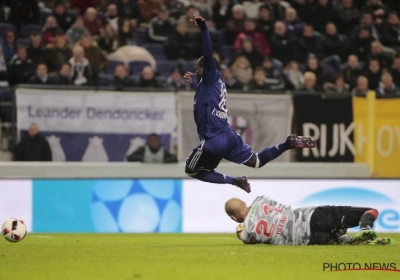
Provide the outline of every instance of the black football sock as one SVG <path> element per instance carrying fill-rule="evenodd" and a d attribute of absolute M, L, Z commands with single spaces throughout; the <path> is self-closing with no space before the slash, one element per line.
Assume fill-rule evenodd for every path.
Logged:
<path fill-rule="evenodd" d="M 363 230 L 368 230 L 372 229 L 374 221 L 378 218 L 378 211 L 373 209 L 369 210 L 368 210 L 361 216 L 360 221 L 360 229 Z"/>

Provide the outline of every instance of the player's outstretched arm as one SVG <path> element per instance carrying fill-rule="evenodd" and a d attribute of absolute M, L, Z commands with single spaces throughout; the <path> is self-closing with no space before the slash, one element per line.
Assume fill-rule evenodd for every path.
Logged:
<path fill-rule="evenodd" d="M 212 44 L 208 30 L 205 20 L 203 17 L 197 17 L 197 16 L 190 20 L 190 21 L 201 30 L 202 35 L 203 39 L 203 46 L 204 64 L 204 68 L 209 72 L 216 69 L 216 65 L 213 57 L 213 53 Z"/>

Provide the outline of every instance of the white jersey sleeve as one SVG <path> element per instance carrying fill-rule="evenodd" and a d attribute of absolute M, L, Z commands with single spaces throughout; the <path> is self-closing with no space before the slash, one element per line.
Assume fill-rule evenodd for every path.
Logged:
<path fill-rule="evenodd" d="M 293 210 L 290 206 L 284 205 L 266 196 L 258 196 L 249 208 L 247 215 L 243 224 L 244 225 L 244 229 L 241 234 L 241 239 L 244 243 L 249 244 L 260 243 L 282 245 L 287 245 L 291 244 L 296 245 L 305 245 L 309 242 L 310 232 L 310 219 L 315 207 L 308 207 L 295 209 Z"/>

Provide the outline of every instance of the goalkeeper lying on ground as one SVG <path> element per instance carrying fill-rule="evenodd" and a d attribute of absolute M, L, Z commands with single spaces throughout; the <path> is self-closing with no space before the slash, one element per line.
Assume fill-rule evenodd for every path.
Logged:
<path fill-rule="evenodd" d="M 392 239 L 383 237 L 378 239 L 376 232 L 372 230 L 373 224 L 378 216 L 378 211 L 372 208 L 345 206 L 315 206 L 292 209 L 291 206 L 284 205 L 266 196 L 260 196 L 255 199 L 249 208 L 245 202 L 237 198 L 233 198 L 227 201 L 225 205 L 225 211 L 233 220 L 239 223 L 244 223 L 238 225 L 236 230 L 238 238 L 246 244 L 262 243 L 280 245 L 319 245 L 342 244 L 356 244 L 385 245 L 394 243 Z M 353 237 L 346 235 L 347 229 L 360 225 L 360 232 Z"/>

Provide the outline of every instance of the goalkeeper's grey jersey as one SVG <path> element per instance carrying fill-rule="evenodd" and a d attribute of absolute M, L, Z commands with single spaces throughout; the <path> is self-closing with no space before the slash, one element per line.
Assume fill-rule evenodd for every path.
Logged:
<path fill-rule="evenodd" d="M 261 243 L 281 245 L 307 245 L 310 238 L 310 222 L 311 216 L 316 207 L 307 207 L 292 209 L 291 206 L 284 205 L 266 196 L 258 196 L 249 208 L 248 212 L 243 224 L 244 228 L 241 234 L 241 240 L 245 243 Z"/>

